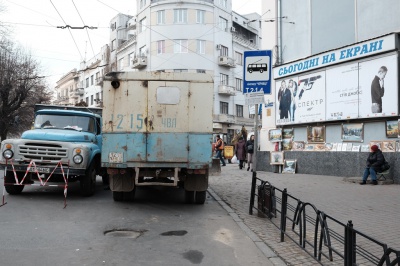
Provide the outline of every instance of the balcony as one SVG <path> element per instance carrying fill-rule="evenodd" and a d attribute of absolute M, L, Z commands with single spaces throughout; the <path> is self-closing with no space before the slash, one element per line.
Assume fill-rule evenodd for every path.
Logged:
<path fill-rule="evenodd" d="M 214 122 L 227 123 L 233 124 L 235 121 L 235 116 L 227 114 L 214 114 L 213 117 Z"/>
<path fill-rule="evenodd" d="M 232 68 L 236 67 L 235 61 L 234 59 L 227 56 L 219 56 L 218 59 L 218 64 L 221 66 L 232 67 Z"/>
<path fill-rule="evenodd" d="M 144 68 L 147 66 L 147 57 L 145 56 L 141 56 L 139 57 L 135 57 L 132 61 L 132 65 L 131 67 L 135 69 L 139 69 Z"/>
<path fill-rule="evenodd" d="M 223 85 L 219 85 L 218 88 L 218 94 L 223 95 L 231 96 L 235 96 L 236 94 L 235 88 L 231 86 Z"/>

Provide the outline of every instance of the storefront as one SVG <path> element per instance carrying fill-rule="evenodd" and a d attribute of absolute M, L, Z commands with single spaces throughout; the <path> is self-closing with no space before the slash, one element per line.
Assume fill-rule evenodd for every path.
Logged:
<path fill-rule="evenodd" d="M 399 61 L 398 57 L 399 36 L 395 33 L 329 51 L 273 68 L 275 83 L 275 114 L 276 129 L 272 129 L 268 141 L 278 143 L 285 159 L 297 160 L 297 173 L 304 173 L 330 175 L 360 176 L 371 145 L 376 144 L 380 146 L 387 160 L 394 166 L 400 158 L 399 131 Z M 275 168 L 270 165 L 270 152 L 262 152 L 258 159 L 259 170 L 269 171 Z M 392 175 L 399 184 L 398 173 L 396 167 L 392 167 Z M 276 138 L 278 132 L 282 132 L 281 140 Z M 341 161 L 344 157 L 348 161 Z M 338 167 L 346 169 L 341 171 Z"/>

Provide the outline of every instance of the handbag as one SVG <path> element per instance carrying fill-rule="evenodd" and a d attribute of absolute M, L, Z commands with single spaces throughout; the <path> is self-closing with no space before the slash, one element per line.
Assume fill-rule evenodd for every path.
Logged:
<path fill-rule="evenodd" d="M 390 169 L 390 166 L 388 162 L 386 160 L 385 162 L 381 167 L 381 172 L 382 172 L 386 171 Z"/>

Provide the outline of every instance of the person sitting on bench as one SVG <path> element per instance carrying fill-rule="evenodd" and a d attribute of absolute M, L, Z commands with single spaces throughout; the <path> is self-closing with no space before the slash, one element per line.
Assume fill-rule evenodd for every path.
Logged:
<path fill-rule="evenodd" d="M 376 185 L 377 185 L 377 178 L 376 173 L 380 171 L 382 166 L 385 162 L 385 159 L 382 152 L 377 145 L 372 145 L 371 148 L 371 152 L 368 157 L 366 162 L 367 164 L 366 168 L 365 168 L 361 183 L 359 184 L 363 185 L 366 184 L 366 181 L 369 175 L 371 175 L 371 184 Z"/>

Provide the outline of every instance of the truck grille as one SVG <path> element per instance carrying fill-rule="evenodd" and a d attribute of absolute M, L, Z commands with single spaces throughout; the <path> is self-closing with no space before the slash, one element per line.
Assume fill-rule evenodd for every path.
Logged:
<path fill-rule="evenodd" d="M 37 160 L 47 160 L 58 161 L 62 159 L 63 158 L 67 158 L 67 154 L 68 150 L 67 148 L 62 148 L 62 147 L 58 145 L 42 144 L 36 144 L 38 143 L 33 144 L 19 145 L 19 151 L 20 155 L 25 157 L 26 159 Z"/>

